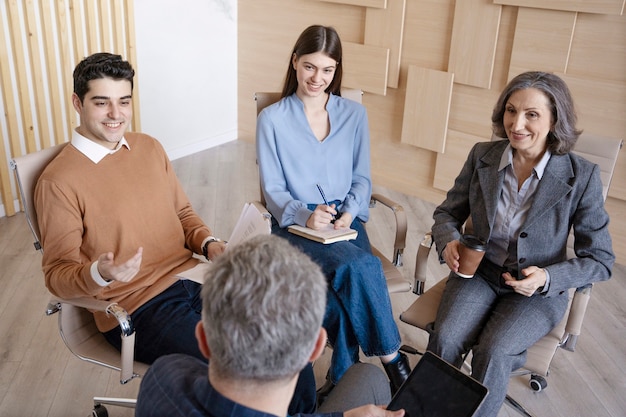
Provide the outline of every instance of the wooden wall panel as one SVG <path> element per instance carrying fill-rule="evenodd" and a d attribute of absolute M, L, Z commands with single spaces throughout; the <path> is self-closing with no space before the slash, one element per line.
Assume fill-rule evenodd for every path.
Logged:
<path fill-rule="evenodd" d="M 454 74 L 446 72 L 422 68 L 410 65 L 406 91 L 402 130 L 401 142 L 436 152 L 444 152 L 451 98 Z"/>
<path fill-rule="evenodd" d="M 456 2 L 448 67 L 448 71 L 455 73 L 455 82 L 485 88 L 490 88 L 494 65 L 496 46 L 501 13 L 501 6 L 492 4 L 490 0 L 465 0 Z"/>
<path fill-rule="evenodd" d="M 482 137 L 488 140 L 491 136 L 491 115 L 493 107 L 499 95 L 499 91 L 476 88 L 459 84 L 455 84 L 452 93 L 452 97 L 450 115 L 448 129 L 459 131 Z"/>
<path fill-rule="evenodd" d="M 349 42 L 342 42 L 343 52 L 343 59 L 344 73 L 342 86 L 353 88 L 358 88 L 364 91 L 382 95 L 386 94 L 389 63 L 389 49 L 377 46 L 365 45 Z"/>
<path fill-rule="evenodd" d="M 509 5 L 514 6 L 538 8 L 567 11 L 574 11 L 591 13 L 622 15 L 624 10 L 625 0 L 492 0 L 496 4 Z"/>
<path fill-rule="evenodd" d="M 519 8 L 509 71 L 509 79 L 525 71 L 540 69 L 544 71 L 557 72 L 566 72 L 571 43 L 578 13 L 526 8 Z M 550 24 L 546 25 L 547 20 Z"/>
<path fill-rule="evenodd" d="M 500 27 L 498 33 L 498 39 L 496 49 L 496 56 L 494 62 L 494 70 L 492 78 L 491 90 L 499 92 L 504 88 L 508 81 L 509 67 L 511 59 L 517 19 L 518 9 L 515 7 L 503 6 L 500 22 Z"/>
<path fill-rule="evenodd" d="M 352 5 L 368 7 L 381 8 L 385 8 L 387 5 L 387 0 L 316 0 L 331 3 L 335 3 Z"/>
<path fill-rule="evenodd" d="M 453 1 L 427 0 L 413 1 L 407 1 L 405 21 L 405 33 L 403 43 L 400 88 L 404 85 L 401 83 L 406 80 L 408 63 L 422 67 L 444 71 L 448 70 L 448 64 L 455 5 Z"/>
<path fill-rule="evenodd" d="M 617 81 L 621 84 L 626 84 L 626 27 L 626 15 L 619 16 L 578 13 L 567 70 L 568 74 L 580 76 L 586 78 Z"/>
<path fill-rule="evenodd" d="M 435 174 L 433 185 L 436 188 L 447 192 L 452 186 L 456 178 L 459 174 L 464 163 L 472 147 L 475 143 L 482 142 L 488 140 L 484 137 L 469 134 L 453 130 L 448 130 L 447 135 L 447 144 L 445 153 L 438 153 L 436 161 Z"/>
<path fill-rule="evenodd" d="M 364 44 L 369 45 L 383 47 L 389 49 L 389 67 L 387 85 L 388 87 L 397 88 L 399 79 L 402 45 L 402 41 L 404 30 L 406 0 L 389 0 L 386 9 L 370 8 L 367 9 L 366 14 Z"/>
<path fill-rule="evenodd" d="M 589 130 L 601 136 L 622 137 L 626 136 L 626 85 L 616 82 L 590 79 L 571 75 L 559 74 L 567 83 L 573 95 L 579 116 L 579 124 L 581 128 Z"/>

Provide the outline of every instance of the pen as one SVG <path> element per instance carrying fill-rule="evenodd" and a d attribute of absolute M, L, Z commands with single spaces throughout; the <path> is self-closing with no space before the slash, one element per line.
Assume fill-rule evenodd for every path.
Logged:
<path fill-rule="evenodd" d="M 319 192 L 322 197 L 325 204 L 325 205 L 330 206 L 327 200 L 324 192 L 322 188 L 319 184 L 316 184 L 317 187 Z M 334 214 L 332 217 L 334 221 L 335 217 Z"/>

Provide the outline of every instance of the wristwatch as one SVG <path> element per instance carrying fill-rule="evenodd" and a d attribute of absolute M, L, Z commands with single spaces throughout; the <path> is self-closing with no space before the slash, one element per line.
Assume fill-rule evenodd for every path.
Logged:
<path fill-rule="evenodd" d="M 209 238 L 203 246 L 202 249 L 202 253 L 204 257 L 208 260 L 209 260 L 208 255 L 208 247 L 210 243 L 216 242 L 220 242 L 221 240 L 214 237 L 209 237 Z"/>

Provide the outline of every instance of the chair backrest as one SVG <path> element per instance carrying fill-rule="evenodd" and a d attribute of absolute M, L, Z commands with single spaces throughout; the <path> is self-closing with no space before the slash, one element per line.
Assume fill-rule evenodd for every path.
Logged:
<path fill-rule="evenodd" d="M 13 158 L 10 165 L 15 172 L 18 186 L 27 221 L 35 239 L 34 245 L 37 250 L 41 250 L 40 237 L 40 233 L 37 220 L 37 215 L 34 206 L 34 191 L 38 180 L 43 171 L 50 161 L 55 158 L 68 143 L 62 143 L 33 153 Z"/>
<path fill-rule="evenodd" d="M 583 132 L 578 139 L 573 152 L 581 156 L 598 165 L 600 169 L 603 188 L 603 198 L 606 200 L 620 150 L 623 144 L 623 140 L 614 138 L 606 137 L 590 134 Z M 570 257 L 573 255 L 573 236 L 571 232 L 568 241 L 568 246 Z M 471 234 L 473 227 L 470 216 L 465 225 L 465 232 Z M 492 134 L 491 141 L 504 140 Z"/>
<path fill-rule="evenodd" d="M 603 197 L 606 200 L 619 152 L 623 144 L 623 140 L 614 138 L 600 136 L 583 132 L 579 137 L 573 150 L 573 152 L 598 165 L 601 172 L 601 179 L 603 186 Z M 492 135 L 491 141 L 501 140 L 505 139 Z"/>
<path fill-rule="evenodd" d="M 577 141 L 573 152 L 591 161 L 599 166 L 601 173 L 601 178 L 603 186 L 603 197 L 606 200 L 618 156 L 623 143 L 621 139 L 612 138 L 599 136 L 591 134 L 583 133 Z"/>
<path fill-rule="evenodd" d="M 577 141 L 573 152 L 585 158 L 598 165 L 600 169 L 602 185 L 603 185 L 603 198 L 606 200 L 618 156 L 623 143 L 621 139 L 610 138 L 583 133 Z M 575 258 L 573 230 L 568 237 L 567 248 L 568 258 Z"/>
<path fill-rule="evenodd" d="M 281 92 L 256 92 L 254 96 L 256 107 L 257 117 L 263 109 L 268 106 L 280 100 Z"/>

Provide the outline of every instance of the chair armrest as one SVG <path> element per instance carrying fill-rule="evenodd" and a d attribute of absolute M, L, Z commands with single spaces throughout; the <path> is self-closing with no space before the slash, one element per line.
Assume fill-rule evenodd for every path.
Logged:
<path fill-rule="evenodd" d="M 272 228 L 272 215 L 267 209 L 265 205 L 264 201 L 255 200 L 251 202 L 261 214 L 263 217 L 266 224 L 268 233 L 271 234 Z"/>
<path fill-rule="evenodd" d="M 48 304 L 46 311 L 46 315 L 51 315 L 63 310 L 63 305 L 85 309 L 92 312 L 97 311 L 104 312 L 108 315 L 113 315 L 116 319 L 120 328 L 121 340 L 120 375 L 120 382 L 124 384 L 137 376 L 134 371 L 134 353 L 135 331 L 130 314 L 118 304 L 113 302 L 84 297 L 69 299 L 65 299 L 57 297 L 53 297 Z M 74 352 L 73 343 L 72 341 L 67 340 L 69 334 L 73 333 L 73 329 L 64 328 L 60 319 L 60 330 L 68 348 Z M 82 358 L 81 354 L 76 355 Z"/>
<path fill-rule="evenodd" d="M 583 321 L 591 295 L 592 285 L 588 285 L 588 286 L 577 288 L 574 293 L 565 329 L 565 334 L 562 341 L 562 348 L 574 352 L 578 336 L 580 335 Z"/>
<path fill-rule="evenodd" d="M 427 232 L 424 237 L 418 248 L 416 259 L 413 292 L 418 295 L 422 295 L 424 293 L 427 276 L 427 270 L 428 258 L 433 244 L 433 240 L 431 232 Z"/>
<path fill-rule="evenodd" d="M 395 266 L 403 266 L 402 258 L 404 250 L 406 246 L 407 222 L 406 214 L 402 206 L 389 198 L 377 193 L 373 193 L 370 202 L 370 206 L 372 206 L 379 202 L 386 207 L 392 210 L 394 214 L 396 224 L 394 246 L 394 251 L 392 261 Z"/>
<path fill-rule="evenodd" d="M 53 314 L 60 310 L 62 304 L 70 304 L 74 306 L 87 309 L 91 311 L 99 311 L 114 315 L 118 322 L 123 336 L 128 336 L 135 332 L 130 315 L 120 306 L 116 303 L 108 301 L 95 299 L 87 297 L 83 297 L 67 299 L 55 297 L 50 300 L 45 314 L 49 315 Z"/>
<path fill-rule="evenodd" d="M 259 211 L 263 216 L 268 218 L 271 219 L 271 215 L 263 203 L 263 202 L 255 200 L 251 202 Z"/>
<path fill-rule="evenodd" d="M 88 309 L 94 311 L 106 312 L 110 305 L 115 304 L 109 301 L 103 300 L 99 300 L 94 298 L 88 297 L 79 297 L 70 299 L 58 297 L 52 297 L 49 303 L 49 307 L 60 304 L 70 304 L 79 307 Z M 57 311 L 47 311 L 46 314 L 49 315 L 54 313 Z"/>

